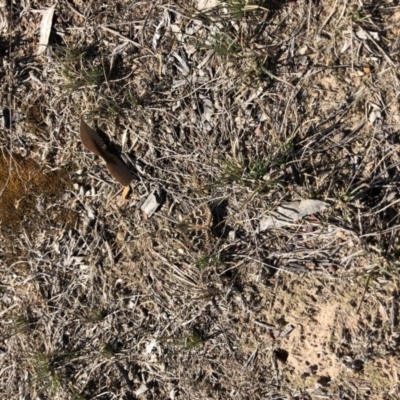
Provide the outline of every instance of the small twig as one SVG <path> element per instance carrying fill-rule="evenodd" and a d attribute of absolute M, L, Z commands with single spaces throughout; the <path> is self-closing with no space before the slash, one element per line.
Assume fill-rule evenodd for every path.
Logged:
<path fill-rule="evenodd" d="M 147 14 L 142 27 L 140 37 L 141 35 L 141 39 L 142 45 L 143 47 L 144 39 L 144 32 L 147 22 L 149 18 L 149 16 L 153 10 L 156 6 L 156 4 L 153 4 L 153 5 Z"/>
<path fill-rule="evenodd" d="M 121 374 L 130 390 L 133 392 L 134 390 L 135 389 L 133 384 L 129 377 L 128 373 L 116 360 L 114 363 L 115 366 Z M 136 373 L 135 369 L 134 372 Z"/>
<path fill-rule="evenodd" d="M 375 45 L 380 51 L 389 64 L 393 67 L 396 67 L 396 65 L 386 53 L 382 48 L 370 34 L 366 31 L 364 31 L 366 35 Z"/>
<path fill-rule="evenodd" d="M 138 43 L 114 30 L 106 26 L 102 25 L 99 26 L 99 27 L 104 30 L 124 40 L 129 42 L 138 48 L 142 48 L 142 46 Z M 67 4 L 70 9 L 79 16 L 84 19 L 86 19 L 85 15 L 81 13 L 77 10 L 67 1 Z"/>
<path fill-rule="evenodd" d="M 365 285 L 363 293 L 360 300 L 359 305 L 356 312 L 356 315 L 359 314 L 360 309 L 366 293 L 369 283 L 372 274 L 369 274 Z"/>
<path fill-rule="evenodd" d="M 267 329 L 271 330 L 276 329 L 277 329 L 276 326 L 272 325 L 273 324 L 268 324 L 261 321 L 255 320 L 254 322 L 255 324 Z"/>
<path fill-rule="evenodd" d="M 118 32 L 112 29 L 107 27 L 108 26 L 101 25 L 99 27 L 108 32 L 120 38 L 133 44 L 134 46 L 138 48 L 142 48 L 142 46 L 138 43 L 129 38 L 128 38 L 124 36 Z"/>
<path fill-rule="evenodd" d="M 69 2 L 70 1 L 66 1 L 67 6 L 75 13 L 79 16 L 84 19 L 86 19 L 85 15 L 81 13 L 72 6 Z"/>
<path fill-rule="evenodd" d="M 337 3 L 338 1 L 336 0 L 331 12 L 319 28 L 318 31 L 318 33 L 321 33 L 324 28 L 331 19 L 334 14 L 336 13 L 337 9 Z M 338 24 L 338 20 L 335 19 L 335 24 Z"/>

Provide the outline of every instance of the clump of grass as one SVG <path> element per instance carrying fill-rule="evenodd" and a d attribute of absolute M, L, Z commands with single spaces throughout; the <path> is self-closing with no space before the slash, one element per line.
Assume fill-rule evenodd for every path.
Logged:
<path fill-rule="evenodd" d="M 218 268 L 224 264 L 223 260 L 219 257 L 217 257 L 203 256 L 196 259 L 194 263 L 198 269 L 202 271 L 206 269 L 211 266 L 212 266 L 218 269 Z"/>
<path fill-rule="evenodd" d="M 267 83 L 283 81 L 288 84 L 291 84 L 280 79 L 278 75 L 274 75 L 274 71 L 267 65 L 265 61 L 265 57 L 256 57 L 255 60 L 249 59 L 249 67 L 244 70 L 244 82 L 249 86 L 253 88 L 258 88 L 262 83 L 269 82 Z"/>
<path fill-rule="evenodd" d="M 238 19 L 246 17 L 250 13 L 258 11 L 258 12 L 263 11 L 268 11 L 268 9 L 277 7 L 277 5 L 271 0 L 252 1 L 246 0 L 226 0 L 226 6 L 228 15 L 234 18 Z"/>
<path fill-rule="evenodd" d="M 81 87 L 92 86 L 97 86 L 101 84 L 103 80 L 103 72 L 98 68 L 89 68 L 86 70 L 82 70 L 78 72 L 71 69 L 70 70 L 68 66 L 64 66 L 64 76 L 67 80 L 66 87 L 69 89 L 75 90 Z"/>
<path fill-rule="evenodd" d="M 13 336 L 26 331 L 28 325 L 25 319 L 21 316 L 12 316 L 12 323 L 10 327 L 9 328 L 8 332 L 5 336 L 1 336 L 3 340 L 7 340 Z"/>
<path fill-rule="evenodd" d="M 126 95 L 122 101 L 118 101 L 114 97 L 110 96 L 108 97 L 104 96 L 100 96 L 98 106 L 94 112 L 94 116 L 100 114 L 109 118 L 115 118 L 119 116 L 124 110 L 128 109 L 137 108 L 140 104 L 140 100 L 133 91 L 129 90 Z"/>
<path fill-rule="evenodd" d="M 98 113 L 99 113 L 108 117 L 108 118 L 112 118 L 118 116 L 122 111 L 122 109 L 120 105 L 114 98 L 110 97 L 101 96 L 101 98 L 99 102 Z"/>
<path fill-rule="evenodd" d="M 224 57 L 235 55 L 241 52 L 241 48 L 238 38 L 232 33 L 230 23 L 231 21 L 244 18 L 250 13 L 257 11 L 267 11 L 271 8 L 276 8 L 275 3 L 270 0 L 259 1 L 237 0 L 230 0 L 225 2 L 223 7 L 219 6 L 195 16 L 207 24 L 214 27 L 215 31 L 208 39 L 206 43 L 197 43 L 197 47 L 201 49 L 213 50 L 218 55 Z M 242 37 L 240 43 L 242 43 Z"/>
<path fill-rule="evenodd" d="M 136 107 L 139 105 L 139 100 L 137 96 L 133 91 L 129 90 L 128 90 L 126 98 L 126 102 L 131 106 L 135 108 Z"/>
<path fill-rule="evenodd" d="M 218 55 L 224 57 L 231 56 L 239 53 L 240 49 L 239 45 L 237 44 L 237 40 L 230 34 L 225 32 L 225 33 L 218 32 L 211 35 L 207 43 L 202 44 L 198 44 L 197 47 L 208 50 L 212 50 Z"/>
<path fill-rule="evenodd" d="M 370 18 L 370 14 L 362 7 L 355 7 L 350 10 L 350 14 L 351 18 L 354 23 L 361 23 L 367 19 Z"/>
<path fill-rule="evenodd" d="M 267 71 L 264 64 L 263 60 L 257 58 L 254 62 L 250 60 L 250 67 L 246 70 L 244 74 L 245 78 L 245 83 L 251 87 L 255 88 L 259 86 L 263 82 L 271 79 L 271 75 Z"/>
<path fill-rule="evenodd" d="M 198 334 L 193 334 L 195 335 L 191 335 L 185 338 L 183 344 L 182 343 L 183 350 L 187 351 L 192 349 L 204 343 L 204 341 L 202 337 Z"/>
<path fill-rule="evenodd" d="M 86 320 L 87 323 L 99 323 L 103 321 L 107 317 L 108 313 L 106 310 L 101 310 L 99 311 L 95 311 L 91 314 L 90 314 Z"/>
<path fill-rule="evenodd" d="M 196 17 L 207 23 L 214 23 L 223 21 L 238 20 L 247 17 L 250 13 L 259 12 L 263 12 L 282 7 L 282 3 L 275 2 L 274 0 L 235 0 L 226 0 L 222 6 L 215 7 L 205 12 L 199 13 Z"/>
<path fill-rule="evenodd" d="M 182 337 L 170 337 L 161 339 L 160 341 L 164 342 L 168 342 L 174 346 L 179 348 L 179 350 L 172 353 L 171 356 L 181 351 L 189 351 L 195 348 L 204 343 L 204 339 L 199 333 L 195 332 L 191 335 Z"/>
<path fill-rule="evenodd" d="M 260 158 L 261 159 L 245 160 L 239 164 L 229 161 L 225 161 L 223 171 L 222 179 L 223 183 L 237 183 L 246 187 L 250 187 L 260 193 L 265 192 L 277 186 L 278 182 L 277 180 L 268 178 L 268 174 L 277 163 L 278 162 L 271 163 L 270 161 Z"/>
<path fill-rule="evenodd" d="M 201 257 L 197 259 L 196 258 L 195 263 L 196 267 L 200 270 L 204 270 L 209 267 L 211 262 L 211 258 L 209 257 Z"/>
<path fill-rule="evenodd" d="M 42 391 L 48 390 L 50 389 L 53 395 L 56 392 L 60 384 L 60 379 L 59 375 L 55 372 L 53 367 L 51 361 L 45 354 L 41 353 L 35 353 L 33 357 L 33 361 L 35 373 L 35 380 L 42 385 Z"/>
<path fill-rule="evenodd" d="M 104 75 L 102 69 L 98 67 L 88 66 L 86 60 L 86 53 L 82 49 L 76 48 L 70 48 L 56 47 L 56 56 L 62 68 L 62 75 L 66 81 L 66 87 L 73 91 L 81 87 L 94 86 L 100 85 L 104 79 Z"/>

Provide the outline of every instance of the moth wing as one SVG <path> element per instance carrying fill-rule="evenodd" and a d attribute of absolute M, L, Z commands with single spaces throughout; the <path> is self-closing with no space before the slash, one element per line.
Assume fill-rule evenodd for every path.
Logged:
<path fill-rule="evenodd" d="M 135 179 L 135 175 L 131 172 L 129 168 L 122 160 L 122 159 L 117 156 L 113 156 L 111 160 L 106 163 L 107 168 L 113 177 L 120 183 L 124 186 L 128 186 L 131 181 Z"/>

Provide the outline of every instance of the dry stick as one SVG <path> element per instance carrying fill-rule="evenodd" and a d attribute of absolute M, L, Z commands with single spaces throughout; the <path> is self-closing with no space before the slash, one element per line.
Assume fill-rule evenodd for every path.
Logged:
<path fill-rule="evenodd" d="M 199 90 L 205 87 L 211 83 L 217 81 L 218 79 L 219 78 L 215 78 L 199 86 L 189 93 L 177 99 L 173 99 L 169 100 L 170 99 L 164 99 L 164 102 L 176 102 L 184 99 L 190 96 L 195 93 Z"/>
<path fill-rule="evenodd" d="M 383 234 L 388 233 L 396 229 L 400 229 L 400 225 L 396 225 L 390 228 L 385 229 L 385 230 L 368 233 L 361 235 L 360 234 L 360 238 L 375 236 Z"/>
<path fill-rule="evenodd" d="M 400 202 L 400 199 L 398 199 L 380 209 L 378 211 L 374 210 L 374 211 L 364 215 L 364 217 L 369 217 L 378 214 L 382 212 L 388 208 L 394 206 L 392 205 L 396 204 Z"/>
<path fill-rule="evenodd" d="M 69 8 L 75 13 L 79 16 L 84 19 L 86 19 L 85 15 L 81 13 L 72 6 L 69 2 L 68 0 L 66 3 Z"/>
<path fill-rule="evenodd" d="M 114 364 L 115 366 L 121 374 L 130 390 L 131 390 L 133 393 L 135 389 L 133 384 L 129 377 L 129 376 L 126 370 L 116 361 L 114 361 Z M 136 371 L 134 371 L 134 374 L 137 375 Z"/>
<path fill-rule="evenodd" d="M 135 47 L 140 48 L 144 48 L 140 44 L 136 42 L 131 39 L 124 36 L 118 32 L 106 26 L 102 25 L 98 26 L 104 30 L 120 38 L 133 44 Z M 86 19 L 85 15 L 81 13 L 77 10 L 68 2 L 67 3 L 68 7 L 79 16 L 82 18 L 86 20 Z M 150 50 L 146 48 L 149 51 L 153 54 Z"/>
<path fill-rule="evenodd" d="M 193 21 L 194 22 L 198 22 L 202 23 L 201 19 L 197 18 L 194 17 L 196 16 L 186 15 L 180 11 L 176 9 L 170 8 L 169 8 L 166 6 L 163 5 L 159 5 L 157 6 L 166 10 L 177 14 L 180 16 Z"/>
<path fill-rule="evenodd" d="M 338 0 L 335 0 L 335 3 L 333 7 L 331 12 L 322 24 L 318 30 L 318 33 L 321 33 L 325 26 L 330 20 L 335 13 L 336 13 L 337 5 Z M 338 21 L 335 20 L 335 24 L 338 25 Z"/>
<path fill-rule="evenodd" d="M 131 43 L 136 47 L 138 48 L 142 48 L 142 46 L 138 43 L 129 38 L 128 38 L 124 36 L 118 32 L 114 30 L 103 25 L 100 25 L 99 27 L 108 32 L 122 39 Z M 149 48 L 148 50 L 150 51 Z"/>
<path fill-rule="evenodd" d="M 263 70 L 269 77 L 287 85 L 294 89 L 297 88 L 289 82 L 285 81 L 285 80 L 278 77 L 270 72 L 266 69 L 263 69 Z"/>
<path fill-rule="evenodd" d="M 141 35 L 141 41 L 143 47 L 144 39 L 144 31 L 149 17 L 151 13 L 156 6 L 156 4 L 153 4 L 153 5 L 147 14 L 142 27 L 140 37 Z"/>
<path fill-rule="evenodd" d="M 379 45 L 373 37 L 366 31 L 365 32 L 367 36 L 375 45 L 380 51 L 384 57 L 391 66 L 395 68 L 396 66 L 396 65 L 386 53 Z"/>
<path fill-rule="evenodd" d="M 295 274 L 304 273 L 310 274 L 323 275 L 327 278 L 333 280 L 339 280 L 351 277 L 355 276 L 350 274 L 346 275 L 338 276 L 329 275 L 326 271 L 322 270 L 307 270 L 303 267 L 298 268 L 297 267 L 295 271 L 291 269 L 285 268 L 276 267 L 276 266 L 269 264 L 257 259 L 247 256 L 237 255 L 238 259 L 240 256 L 240 258 L 247 259 L 252 261 L 257 262 L 262 265 L 276 270 L 279 271 L 291 274 Z"/>
<path fill-rule="evenodd" d="M 370 279 L 372 274 L 369 274 L 368 278 L 367 279 L 363 293 L 361 297 L 361 299 L 358 307 L 356 312 L 356 316 L 359 312 L 366 293 Z"/>

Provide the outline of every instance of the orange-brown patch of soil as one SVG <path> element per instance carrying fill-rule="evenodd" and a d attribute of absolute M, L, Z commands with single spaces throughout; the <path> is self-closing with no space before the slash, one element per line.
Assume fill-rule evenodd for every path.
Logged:
<path fill-rule="evenodd" d="M 47 172 L 37 163 L 31 159 L 24 159 L 19 156 L 9 156 L 4 154 L 0 154 L 0 229 L 10 232 L 18 230 L 22 222 L 29 220 L 29 226 L 34 229 L 35 221 L 43 217 L 42 213 L 38 204 L 42 198 L 49 205 L 59 198 L 71 184 L 66 169 L 59 169 L 55 171 Z M 65 225 L 73 224 L 74 218 L 69 210 L 65 210 L 62 212 L 58 213 L 59 222 Z"/>

